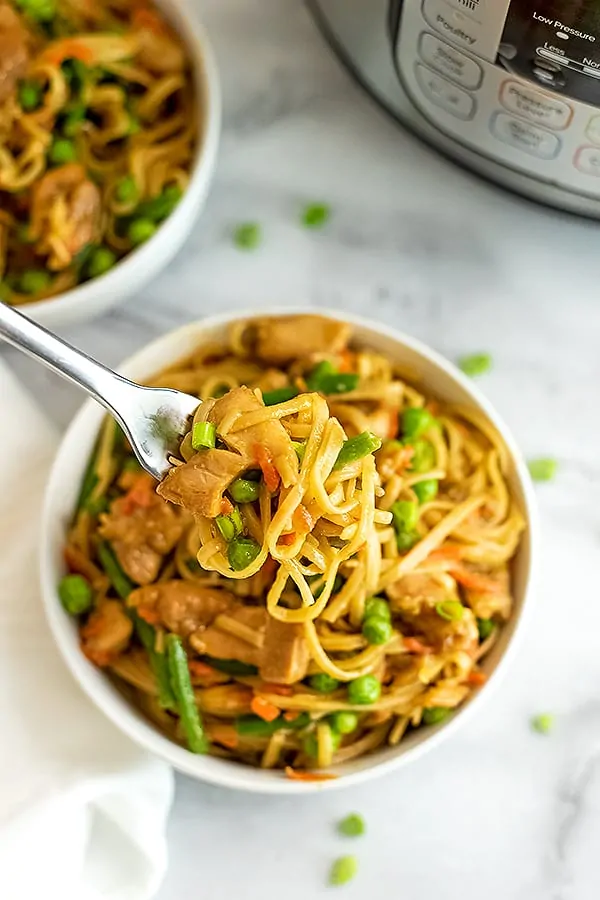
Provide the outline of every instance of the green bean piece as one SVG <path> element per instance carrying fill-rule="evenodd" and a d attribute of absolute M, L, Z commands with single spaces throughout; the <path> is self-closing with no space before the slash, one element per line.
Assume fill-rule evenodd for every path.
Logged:
<path fill-rule="evenodd" d="M 238 478 L 229 486 L 229 492 L 233 500 L 238 503 L 248 503 L 256 501 L 259 497 L 260 493 L 260 485 L 253 481 L 243 478 Z"/>
<path fill-rule="evenodd" d="M 240 736 L 269 737 L 273 735 L 276 731 L 283 729 L 294 730 L 300 730 L 306 727 L 310 722 L 310 716 L 307 712 L 303 712 L 292 721 L 287 721 L 282 715 L 269 723 L 255 715 L 250 714 L 238 717 L 235 721 L 236 729 Z"/>
<path fill-rule="evenodd" d="M 337 470 L 374 452 L 380 448 L 382 443 L 380 439 L 373 433 L 366 431 L 345 441 L 339 453 L 335 463 L 332 469 Z"/>
<path fill-rule="evenodd" d="M 264 392 L 262 396 L 263 402 L 265 406 L 271 406 L 288 401 L 298 396 L 299 390 L 293 386 L 289 386 L 273 390 L 274 391 Z"/>
<path fill-rule="evenodd" d="M 81 574 L 68 574 L 63 577 L 59 583 L 58 588 L 59 597 L 64 608 L 71 616 L 79 616 L 86 612 L 92 607 L 93 595 L 92 589 L 88 581 Z"/>
<path fill-rule="evenodd" d="M 121 599 L 126 600 L 134 588 L 133 583 L 123 571 L 117 559 L 111 546 L 106 542 L 100 542 L 97 548 L 97 552 L 100 563 L 116 592 Z"/>
<path fill-rule="evenodd" d="M 222 515 L 215 517 L 215 523 L 217 528 L 224 539 L 228 542 L 232 541 L 236 536 L 242 533 L 243 529 L 243 524 L 239 510 L 235 507 L 231 514 L 226 516 Z"/>
<path fill-rule="evenodd" d="M 187 740 L 188 747 L 192 752 L 200 754 L 208 752 L 209 744 L 196 703 L 190 677 L 187 655 L 180 637 L 170 632 L 165 638 L 166 652 L 172 688 L 176 698 L 181 724 Z"/>
<path fill-rule="evenodd" d="M 228 545 L 227 554 L 229 563 L 234 571 L 241 571 L 251 564 L 260 553 L 261 549 L 260 545 L 252 538 L 239 536 L 233 539 Z"/>
<path fill-rule="evenodd" d="M 97 443 L 87 464 L 81 484 L 80 490 L 76 505 L 76 513 L 86 509 L 92 493 L 99 480 L 95 469 L 98 446 Z"/>
<path fill-rule="evenodd" d="M 128 610 L 133 620 L 137 635 L 148 654 L 150 666 L 156 681 L 158 693 L 158 700 L 161 708 L 177 712 L 177 701 L 173 691 L 167 657 L 164 652 L 156 651 L 156 632 L 152 625 L 143 620 L 134 610 Z"/>
<path fill-rule="evenodd" d="M 310 372 L 306 378 L 307 387 L 312 391 L 316 391 L 325 394 L 332 394 L 345 393 L 356 389 L 359 382 L 359 375 L 351 373 L 338 373 L 330 361 L 324 360 L 317 364 L 317 366 Z"/>

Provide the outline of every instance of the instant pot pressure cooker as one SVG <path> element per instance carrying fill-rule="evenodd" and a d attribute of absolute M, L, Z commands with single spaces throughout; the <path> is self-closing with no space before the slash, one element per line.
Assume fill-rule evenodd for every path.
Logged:
<path fill-rule="evenodd" d="M 453 159 L 504 186 L 539 201 L 585 215 L 600 217 L 600 0 L 308 0 L 329 40 L 366 88 L 402 122 Z"/>

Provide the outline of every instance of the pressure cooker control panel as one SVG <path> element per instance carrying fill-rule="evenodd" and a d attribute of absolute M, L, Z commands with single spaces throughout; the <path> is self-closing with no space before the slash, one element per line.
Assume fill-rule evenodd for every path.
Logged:
<path fill-rule="evenodd" d="M 435 126 L 462 143 L 516 169 L 529 172 L 535 160 L 536 175 L 581 192 L 597 192 L 600 187 L 600 7 L 596 0 L 570 0 L 475 0 L 403 0 L 393 40 L 396 69 L 414 104 Z"/>

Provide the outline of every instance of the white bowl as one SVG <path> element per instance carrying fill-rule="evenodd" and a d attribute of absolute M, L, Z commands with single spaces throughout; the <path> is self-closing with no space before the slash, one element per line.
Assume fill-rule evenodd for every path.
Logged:
<path fill-rule="evenodd" d="M 194 755 L 161 734 L 80 651 L 76 625 L 63 609 L 58 599 L 56 585 L 65 573 L 63 551 L 66 531 L 74 508 L 79 488 L 104 412 L 92 401 L 87 402 L 70 426 L 62 442 L 50 476 L 43 514 L 41 544 L 41 582 L 47 618 L 59 648 L 73 675 L 91 699 L 123 731 L 143 747 L 172 764 L 177 769 L 195 778 L 233 788 L 272 793 L 302 793 L 327 790 L 353 785 L 409 763 L 448 737 L 487 699 L 513 655 L 528 612 L 535 565 L 538 557 L 538 522 L 533 490 L 526 466 L 508 430 L 479 390 L 450 363 L 420 342 L 388 328 L 357 317 L 324 311 L 322 315 L 350 322 L 354 327 L 354 341 L 389 355 L 389 357 L 416 375 L 424 389 L 444 400 L 469 405 L 483 412 L 501 433 L 511 456 L 510 487 L 522 507 L 528 526 L 514 564 L 514 614 L 482 665 L 490 680 L 445 724 L 414 730 L 395 748 L 386 748 L 336 768 L 337 780 L 304 783 L 287 780 L 281 773 L 253 768 L 214 757 Z M 222 339 L 230 322 L 253 317 L 246 313 L 233 313 L 187 325 L 149 344 L 122 366 L 122 373 L 141 381 L 193 351 L 201 343 Z M 273 314 L 291 314 L 289 310 L 274 310 Z"/>
<path fill-rule="evenodd" d="M 221 101 L 218 72 L 212 48 L 205 30 L 195 19 L 193 9 L 182 0 L 154 0 L 185 44 L 190 58 L 199 114 L 199 133 L 192 163 L 189 183 L 184 195 L 174 210 L 147 242 L 127 255 L 106 274 L 56 296 L 17 307 L 24 314 L 47 327 L 56 328 L 93 318 L 138 291 L 169 263 L 188 235 L 199 212 L 205 203 L 215 167 L 221 122 Z"/>

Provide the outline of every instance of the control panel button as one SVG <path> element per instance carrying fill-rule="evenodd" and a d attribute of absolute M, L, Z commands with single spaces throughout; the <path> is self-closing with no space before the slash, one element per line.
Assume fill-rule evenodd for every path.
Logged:
<path fill-rule="evenodd" d="M 466 49 L 491 62 L 495 62 L 499 45 L 501 41 L 507 13 L 507 0 L 422 0 L 422 15 L 433 30 L 459 48 Z M 416 4 L 417 0 L 413 0 L 409 5 Z"/>
<path fill-rule="evenodd" d="M 460 119 L 467 120 L 471 119 L 475 113 L 476 105 L 475 99 L 471 95 L 420 63 L 415 66 L 416 79 L 425 96 L 433 103 Z"/>
<path fill-rule="evenodd" d="M 573 109 L 564 101 L 550 96 L 513 80 L 507 80 L 502 84 L 500 92 L 500 101 L 507 110 L 545 127 L 555 130 L 565 129 L 569 124 L 573 116 Z"/>
<path fill-rule="evenodd" d="M 423 16 L 432 28 L 457 44 L 468 49 L 474 48 L 481 33 L 481 27 L 479 23 L 459 11 L 444 0 L 423 0 Z"/>
<path fill-rule="evenodd" d="M 600 145 L 600 115 L 596 115 L 591 117 L 587 125 L 585 133 L 588 140 L 594 144 Z"/>
<path fill-rule="evenodd" d="M 554 159 L 560 151 L 561 142 L 556 135 L 502 112 L 497 112 L 492 118 L 489 129 L 496 138 L 509 145 L 539 159 Z"/>
<path fill-rule="evenodd" d="M 579 148 L 574 157 L 574 164 L 577 170 L 584 174 L 593 176 L 600 177 L 600 148 L 594 147 L 584 147 Z"/>
<path fill-rule="evenodd" d="M 420 35 L 419 50 L 421 58 L 433 69 L 465 88 L 473 90 L 480 88 L 483 77 L 482 67 L 474 60 L 432 34 L 425 32 Z"/>

